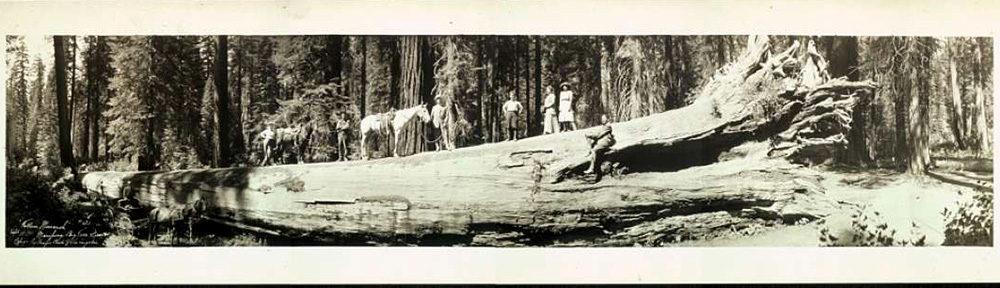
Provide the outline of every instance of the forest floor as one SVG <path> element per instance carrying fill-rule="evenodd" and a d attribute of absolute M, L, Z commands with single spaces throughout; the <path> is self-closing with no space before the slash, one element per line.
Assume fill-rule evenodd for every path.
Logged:
<path fill-rule="evenodd" d="M 944 241 L 944 232 L 945 218 L 942 213 L 946 208 L 954 211 L 959 201 L 967 200 L 972 193 L 970 188 L 944 182 L 927 177 L 917 178 L 900 172 L 885 170 L 867 170 L 845 171 L 829 170 L 821 173 L 824 177 L 823 184 L 829 197 L 845 205 L 822 220 L 800 225 L 780 225 L 765 227 L 750 235 L 744 235 L 736 233 L 712 239 L 703 239 L 679 242 L 670 246 L 694 247 L 715 246 L 756 246 L 785 247 L 796 246 L 815 247 L 820 245 L 820 230 L 825 227 L 833 231 L 847 231 L 852 229 L 852 215 L 862 208 L 877 212 L 891 229 L 895 229 L 900 236 L 917 234 L 926 236 L 927 244 L 935 247 Z M 990 178 L 991 174 L 975 173 L 980 176 Z"/>

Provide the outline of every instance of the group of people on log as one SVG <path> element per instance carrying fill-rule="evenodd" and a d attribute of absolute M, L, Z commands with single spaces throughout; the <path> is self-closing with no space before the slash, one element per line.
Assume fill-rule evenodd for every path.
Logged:
<path fill-rule="evenodd" d="M 568 82 L 563 82 L 560 86 L 561 89 L 557 97 L 552 86 L 546 87 L 544 103 L 541 108 L 544 116 L 542 120 L 543 128 L 543 134 L 548 134 L 557 133 L 561 131 L 571 131 L 577 129 L 574 106 L 575 96 Z M 520 130 L 520 126 L 518 120 L 520 115 L 524 109 L 522 104 L 516 100 L 515 92 L 511 91 L 508 101 L 503 104 L 502 109 L 504 114 L 505 128 L 507 135 L 507 140 L 517 140 Z"/>
<path fill-rule="evenodd" d="M 415 117 L 419 118 L 424 124 L 430 123 L 433 128 L 432 134 L 440 136 L 433 140 L 423 139 L 429 144 L 434 145 L 433 151 L 452 150 L 456 148 L 450 130 L 445 127 L 448 104 L 444 98 L 436 95 L 435 102 L 429 113 L 424 104 L 401 110 L 393 109 L 387 112 L 369 115 L 363 118 L 359 126 L 362 159 L 368 159 L 370 153 L 366 147 L 371 137 L 392 137 L 393 155 L 399 157 L 398 152 L 394 149 L 405 124 Z M 543 113 L 543 134 L 550 134 L 577 129 L 574 107 L 575 96 L 568 82 L 559 84 L 560 90 L 557 97 L 552 86 L 546 87 L 546 95 L 541 109 Z M 274 129 L 270 122 L 259 136 L 263 152 L 261 165 L 270 165 L 288 149 L 292 147 L 299 148 L 306 142 L 302 140 L 303 127 Z M 615 143 L 607 117 L 602 115 L 602 127 L 593 133 L 585 135 L 592 148 L 590 152 L 591 164 L 586 173 L 593 173 L 600 156 Z M 517 141 L 521 128 L 519 120 L 525 108 L 516 98 L 516 94 L 511 90 L 508 100 L 501 107 L 508 141 Z M 348 139 L 352 125 L 346 112 L 336 113 L 332 124 L 336 142 L 337 161 L 348 161 Z"/>

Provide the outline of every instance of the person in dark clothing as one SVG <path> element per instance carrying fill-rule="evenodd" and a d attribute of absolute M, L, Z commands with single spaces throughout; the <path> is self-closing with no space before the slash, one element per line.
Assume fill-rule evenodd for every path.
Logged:
<path fill-rule="evenodd" d="M 585 136 L 590 142 L 590 164 L 588 169 L 583 173 L 588 174 L 594 174 L 599 166 L 602 157 L 616 142 L 613 135 L 611 126 L 607 119 L 606 115 L 602 115 L 601 120 L 603 125 L 597 130 L 589 133 Z"/>
<path fill-rule="evenodd" d="M 337 144 L 338 161 L 345 161 L 349 160 L 347 156 L 348 156 L 348 140 L 350 125 L 350 123 L 346 113 L 341 113 L 341 114 L 335 125 Z"/>
<path fill-rule="evenodd" d="M 513 140 L 516 141 L 518 132 L 518 118 L 523 108 L 522 104 L 517 100 L 514 91 L 510 91 L 509 99 L 502 107 L 506 124 L 505 125 L 507 132 L 507 141 Z"/>

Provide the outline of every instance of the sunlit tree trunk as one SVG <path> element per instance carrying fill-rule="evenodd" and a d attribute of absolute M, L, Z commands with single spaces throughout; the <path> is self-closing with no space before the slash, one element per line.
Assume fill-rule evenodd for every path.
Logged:
<path fill-rule="evenodd" d="M 614 48 L 615 36 L 606 36 L 601 38 L 601 60 L 600 64 L 601 92 L 601 100 L 604 104 L 605 110 L 610 112 L 608 116 L 610 120 L 619 120 L 617 102 L 611 101 L 614 97 L 612 96 L 614 79 L 612 75 L 612 72 L 614 68 Z"/>
<path fill-rule="evenodd" d="M 952 106 L 954 112 L 950 121 L 957 148 L 961 150 L 965 150 L 965 145 L 963 137 L 964 132 L 963 129 L 964 117 L 963 104 L 961 96 L 961 91 L 958 82 L 958 78 L 957 67 L 953 50 L 953 41 L 949 41 L 946 47 L 948 51 L 949 77 L 949 85 L 951 94 Z"/>
<path fill-rule="evenodd" d="M 975 63 L 974 73 L 974 79 L 973 83 L 974 87 L 976 111 L 976 128 L 979 135 L 979 154 L 988 156 L 992 154 L 991 146 L 992 138 L 992 134 L 988 126 L 986 118 L 987 109 L 983 92 L 983 86 L 986 81 L 984 76 L 982 64 L 982 51 L 980 43 L 981 39 L 973 39 Z"/>
<path fill-rule="evenodd" d="M 928 119 L 925 99 L 927 91 L 924 91 L 922 80 L 917 80 L 917 83 L 912 83 L 909 93 L 907 136 L 907 146 L 908 166 L 907 171 L 911 174 L 918 175 L 922 174 L 927 165 L 928 151 L 928 143 L 927 125 Z M 913 79 L 917 79 L 921 73 L 915 70 L 911 74 L 913 75 Z"/>

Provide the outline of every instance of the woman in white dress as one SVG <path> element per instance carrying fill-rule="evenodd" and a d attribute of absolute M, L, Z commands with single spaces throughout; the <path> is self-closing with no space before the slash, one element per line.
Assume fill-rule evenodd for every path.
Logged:
<path fill-rule="evenodd" d="M 561 84 L 561 91 L 559 95 L 559 109 L 558 120 L 561 131 L 569 131 L 576 130 L 575 116 L 573 107 L 574 95 L 570 88 L 569 83 L 565 82 Z"/>

